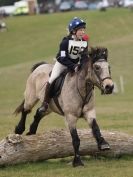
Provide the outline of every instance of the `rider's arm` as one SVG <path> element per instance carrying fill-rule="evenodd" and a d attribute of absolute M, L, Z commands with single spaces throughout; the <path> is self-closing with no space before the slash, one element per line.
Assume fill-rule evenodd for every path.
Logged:
<path fill-rule="evenodd" d="M 75 64 L 69 59 L 68 52 L 68 43 L 70 41 L 66 38 L 64 39 L 63 39 L 60 45 L 59 53 L 58 53 L 56 57 L 57 59 L 57 61 L 66 66 L 71 70 L 74 70 L 75 66 Z"/>

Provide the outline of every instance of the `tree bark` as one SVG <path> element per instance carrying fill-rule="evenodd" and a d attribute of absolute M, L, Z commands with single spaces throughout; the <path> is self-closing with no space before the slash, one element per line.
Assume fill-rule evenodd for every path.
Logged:
<path fill-rule="evenodd" d="M 61 130 L 63 129 L 59 130 L 54 130 L 48 131 L 42 134 L 27 136 L 13 134 L 9 135 L 4 139 L 0 142 L 0 165 L 9 165 L 22 163 L 27 162 L 32 162 L 56 158 L 61 158 L 71 156 L 73 155 L 73 151 L 72 142 L 70 134 L 67 130 Z M 127 134 L 119 132 L 114 132 L 102 131 L 102 133 L 105 139 L 109 142 L 111 149 L 112 150 L 106 151 L 100 151 L 97 149 L 97 145 L 94 138 L 93 137 L 91 131 L 85 130 L 78 130 L 78 133 L 81 141 L 80 144 L 80 153 L 81 155 L 102 156 L 108 156 L 113 157 L 125 155 L 132 155 L 133 153 L 133 136 L 131 136 Z"/>

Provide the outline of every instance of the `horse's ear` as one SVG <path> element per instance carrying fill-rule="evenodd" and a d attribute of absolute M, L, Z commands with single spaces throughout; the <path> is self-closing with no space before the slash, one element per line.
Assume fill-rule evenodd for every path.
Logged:
<path fill-rule="evenodd" d="M 96 53 L 97 47 L 92 47 L 91 45 L 88 49 L 89 53 L 89 55 L 92 55 L 90 56 L 94 55 L 95 51 Z"/>
<path fill-rule="evenodd" d="M 105 52 L 109 53 L 108 52 L 108 49 L 106 48 L 105 47 Z"/>

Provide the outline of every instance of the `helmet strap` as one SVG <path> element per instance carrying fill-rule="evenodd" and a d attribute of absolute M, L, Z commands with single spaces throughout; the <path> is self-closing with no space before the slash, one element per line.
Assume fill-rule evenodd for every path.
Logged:
<path fill-rule="evenodd" d="M 76 30 L 74 30 L 70 32 L 71 35 L 75 35 L 76 34 Z"/>

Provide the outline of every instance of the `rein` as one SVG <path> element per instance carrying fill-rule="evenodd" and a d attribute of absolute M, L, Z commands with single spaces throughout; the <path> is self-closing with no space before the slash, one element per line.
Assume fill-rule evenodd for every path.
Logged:
<path fill-rule="evenodd" d="M 76 77 L 76 83 L 77 91 L 83 102 L 82 107 L 83 108 L 86 103 L 88 103 L 92 95 L 92 91 L 94 88 L 94 84 L 93 84 L 90 82 L 86 82 L 85 89 L 86 89 L 85 93 L 86 91 L 84 98 L 80 92 L 78 85 L 79 85 L 78 82 L 78 80 L 79 82 L 78 77 Z"/>

